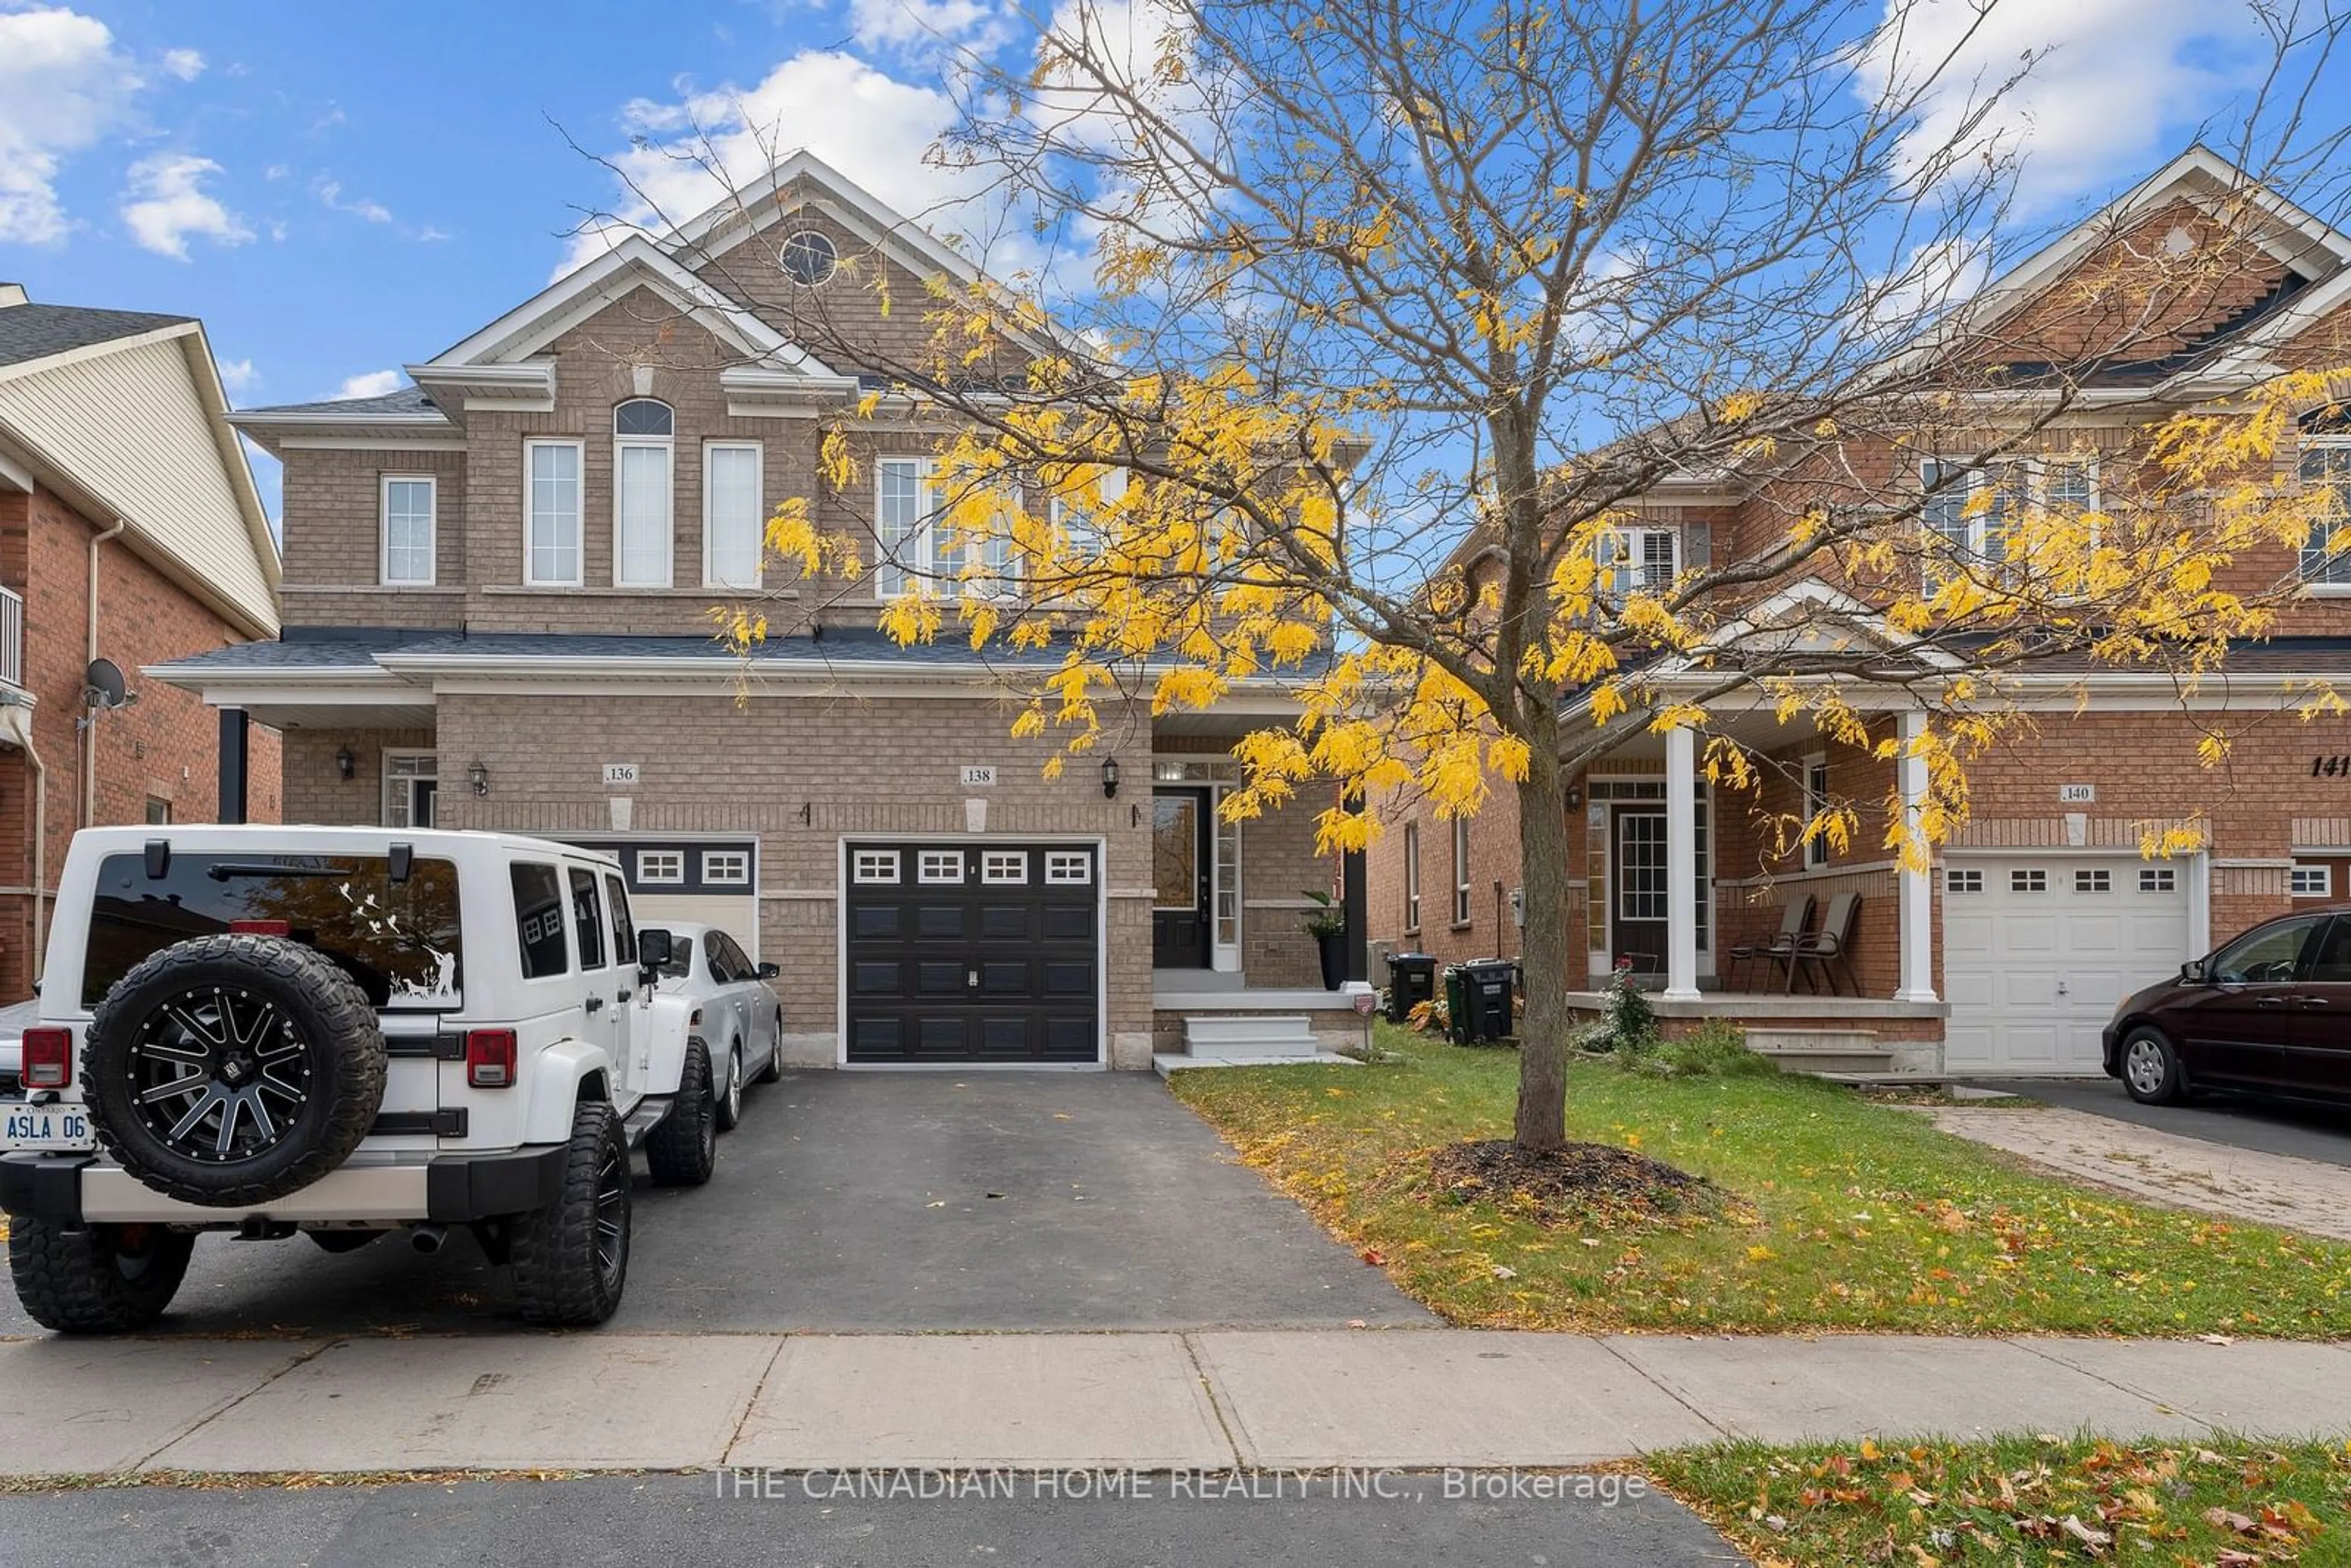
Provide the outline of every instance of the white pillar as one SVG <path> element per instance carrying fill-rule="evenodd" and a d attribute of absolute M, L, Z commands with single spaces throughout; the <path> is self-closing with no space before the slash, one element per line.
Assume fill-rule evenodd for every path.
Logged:
<path fill-rule="evenodd" d="M 1893 999 L 1908 1002 L 1933 1002 L 1938 999 L 1932 982 L 1932 891 L 1926 858 L 1929 850 L 1917 839 L 1928 785 L 1926 758 L 1914 753 L 1914 745 L 1925 732 L 1925 711 L 1914 709 L 1900 713 L 1898 735 L 1903 747 L 1896 764 L 1907 844 L 1898 873 L 1899 984 Z"/>
<path fill-rule="evenodd" d="M 1697 884 L 1695 853 L 1695 737 L 1687 727 L 1676 727 L 1666 733 L 1667 836 L 1668 910 L 1667 1000 L 1696 1000 L 1699 996 L 1697 984 Z"/>

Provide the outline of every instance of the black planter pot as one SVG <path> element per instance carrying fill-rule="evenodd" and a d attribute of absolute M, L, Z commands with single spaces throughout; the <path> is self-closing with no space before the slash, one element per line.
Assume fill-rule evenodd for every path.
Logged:
<path fill-rule="evenodd" d="M 1343 933 L 1316 936 L 1322 979 L 1325 989 L 1335 991 L 1341 988 L 1345 978 L 1345 952 L 1346 936 Z"/>

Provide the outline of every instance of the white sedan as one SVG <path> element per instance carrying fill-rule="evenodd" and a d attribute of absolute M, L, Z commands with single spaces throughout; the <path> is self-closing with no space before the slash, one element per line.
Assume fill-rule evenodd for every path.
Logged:
<path fill-rule="evenodd" d="M 781 1009 L 777 996 L 765 982 L 778 974 L 775 964 L 752 964 L 731 935 L 716 926 L 670 922 L 648 928 L 670 932 L 672 960 L 655 971 L 660 979 L 653 1006 L 686 1011 L 688 1033 L 705 1043 L 717 1083 L 717 1123 L 722 1131 L 732 1129 L 740 1119 L 744 1086 L 747 1081 L 772 1082 L 781 1077 Z"/>

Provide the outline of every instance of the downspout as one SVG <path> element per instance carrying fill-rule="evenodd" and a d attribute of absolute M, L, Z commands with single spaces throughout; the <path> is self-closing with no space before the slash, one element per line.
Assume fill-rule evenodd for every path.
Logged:
<path fill-rule="evenodd" d="M 86 667 L 99 658 L 99 562 L 101 547 L 123 532 L 128 524 L 119 519 L 113 526 L 93 536 L 89 544 L 88 586 L 88 629 Z M 80 748 L 81 796 L 78 826 L 95 826 L 95 753 L 97 710 L 87 710 L 81 726 Z"/>
<path fill-rule="evenodd" d="M 42 977 L 46 927 L 46 768 L 34 743 L 31 706 L 17 701 L 0 710 L 0 726 L 5 726 L 5 737 L 22 748 L 34 772 L 34 804 L 32 870 L 32 954 L 31 978 L 37 986 Z"/>

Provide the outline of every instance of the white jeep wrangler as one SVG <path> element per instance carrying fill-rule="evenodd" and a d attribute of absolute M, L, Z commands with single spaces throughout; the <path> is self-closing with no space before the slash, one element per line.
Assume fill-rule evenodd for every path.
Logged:
<path fill-rule="evenodd" d="M 17 1295 L 32 1318 L 58 1332 L 123 1332 L 151 1324 L 171 1302 L 202 1229 L 274 1239 L 305 1232 L 328 1251 L 347 1251 L 398 1228 L 434 1252 L 451 1225 L 468 1225 L 494 1262 L 509 1263 L 522 1315 L 538 1324 L 592 1325 L 611 1316 L 623 1291 L 631 1236 L 631 1148 L 642 1141 L 656 1183 L 706 1182 L 715 1161 L 716 1106 L 708 1054 L 670 1010 L 649 1006 L 664 935 L 634 932 L 620 869 L 609 856 L 547 841 L 479 832 L 257 825 L 89 829 L 74 838 L 58 888 L 37 1024 L 23 1032 L 21 1101 L 0 1106 L 0 1207 L 10 1216 L 9 1260 Z"/>

